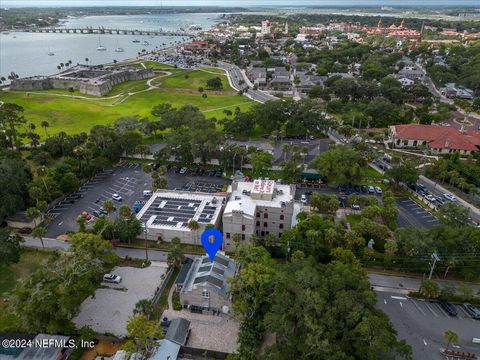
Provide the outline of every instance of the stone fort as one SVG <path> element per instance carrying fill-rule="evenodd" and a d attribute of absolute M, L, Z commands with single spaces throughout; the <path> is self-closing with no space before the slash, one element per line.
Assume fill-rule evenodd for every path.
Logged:
<path fill-rule="evenodd" d="M 154 70 L 147 68 L 119 67 L 108 67 L 100 65 L 96 66 L 77 65 L 57 74 L 49 76 L 36 76 L 14 80 L 10 86 L 10 90 L 27 91 L 33 91 L 53 89 L 70 89 L 79 90 L 81 93 L 96 96 L 105 96 L 111 91 L 114 85 L 128 81 L 146 79 L 154 76 Z"/>

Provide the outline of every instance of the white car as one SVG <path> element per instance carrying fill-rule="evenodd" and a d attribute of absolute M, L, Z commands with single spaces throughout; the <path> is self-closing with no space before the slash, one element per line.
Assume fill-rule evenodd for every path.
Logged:
<path fill-rule="evenodd" d="M 116 193 L 112 195 L 112 199 L 116 201 L 122 201 L 122 197 L 118 194 L 117 195 Z"/>
<path fill-rule="evenodd" d="M 443 194 L 443 195 L 446 199 L 451 201 L 453 202 L 457 201 L 456 197 L 450 194 L 446 193 Z"/>
<path fill-rule="evenodd" d="M 370 193 L 374 193 L 375 191 L 374 187 L 372 186 L 368 186 L 368 192 Z"/>
<path fill-rule="evenodd" d="M 382 194 L 382 189 L 380 187 L 376 186 L 375 187 L 375 192 L 378 194 Z"/>
<path fill-rule="evenodd" d="M 184 166 L 183 168 L 181 168 L 179 173 L 181 174 L 185 174 L 187 170 Z"/>
<path fill-rule="evenodd" d="M 436 201 L 435 197 L 433 195 L 429 194 L 425 196 L 425 199 L 432 203 Z"/>
<path fill-rule="evenodd" d="M 117 284 L 121 283 L 122 280 L 121 276 L 120 276 L 113 274 L 105 274 L 103 277 L 103 282 L 111 283 L 115 283 Z"/>
<path fill-rule="evenodd" d="M 303 194 L 302 193 L 301 198 L 300 200 L 302 204 L 306 204 L 307 202 L 307 198 L 305 194 Z"/>
<path fill-rule="evenodd" d="M 352 204 L 351 208 L 354 210 L 359 210 L 361 209 L 359 204 Z"/>

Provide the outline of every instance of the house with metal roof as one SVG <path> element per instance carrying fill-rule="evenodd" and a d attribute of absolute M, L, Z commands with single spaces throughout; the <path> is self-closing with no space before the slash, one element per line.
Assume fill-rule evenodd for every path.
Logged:
<path fill-rule="evenodd" d="M 207 311 L 228 313 L 231 308 L 231 296 L 229 292 L 230 285 L 228 279 L 234 277 L 238 270 L 238 264 L 227 256 L 223 252 L 219 251 L 212 262 L 208 256 L 195 257 L 179 293 L 180 301 L 184 305 L 195 311 Z"/>

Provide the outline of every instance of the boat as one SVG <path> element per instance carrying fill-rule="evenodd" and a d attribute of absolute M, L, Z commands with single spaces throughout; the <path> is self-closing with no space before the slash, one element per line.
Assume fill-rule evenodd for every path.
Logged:
<path fill-rule="evenodd" d="M 107 50 L 105 46 L 101 45 L 100 40 L 100 36 L 99 34 L 98 43 L 98 47 L 95 49 L 98 51 L 105 51 Z"/>
<path fill-rule="evenodd" d="M 54 56 L 55 55 L 51 50 L 49 46 L 49 49 L 48 56 Z"/>
<path fill-rule="evenodd" d="M 142 43 L 142 45 L 147 46 L 151 44 L 147 41 L 145 39 Z"/>
<path fill-rule="evenodd" d="M 116 47 L 114 51 L 117 52 L 124 52 L 124 49 L 123 48 L 118 46 L 119 44 L 118 45 L 118 41 L 117 39 L 116 46 Z"/>
<path fill-rule="evenodd" d="M 135 39 L 131 42 L 136 43 L 140 43 L 140 41 L 141 40 Z"/>

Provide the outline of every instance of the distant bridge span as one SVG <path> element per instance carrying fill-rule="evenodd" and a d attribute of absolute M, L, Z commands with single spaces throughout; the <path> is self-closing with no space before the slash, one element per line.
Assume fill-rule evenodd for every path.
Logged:
<path fill-rule="evenodd" d="M 183 31 L 167 31 L 162 29 L 154 30 L 128 29 L 121 29 L 105 28 L 101 27 L 97 28 L 89 27 L 83 28 L 47 28 L 29 29 L 19 30 L 20 32 L 41 33 L 54 33 L 77 34 L 97 34 L 126 35 L 134 35 L 161 36 L 167 36 L 190 37 L 196 36 L 197 34 L 193 32 Z"/>

